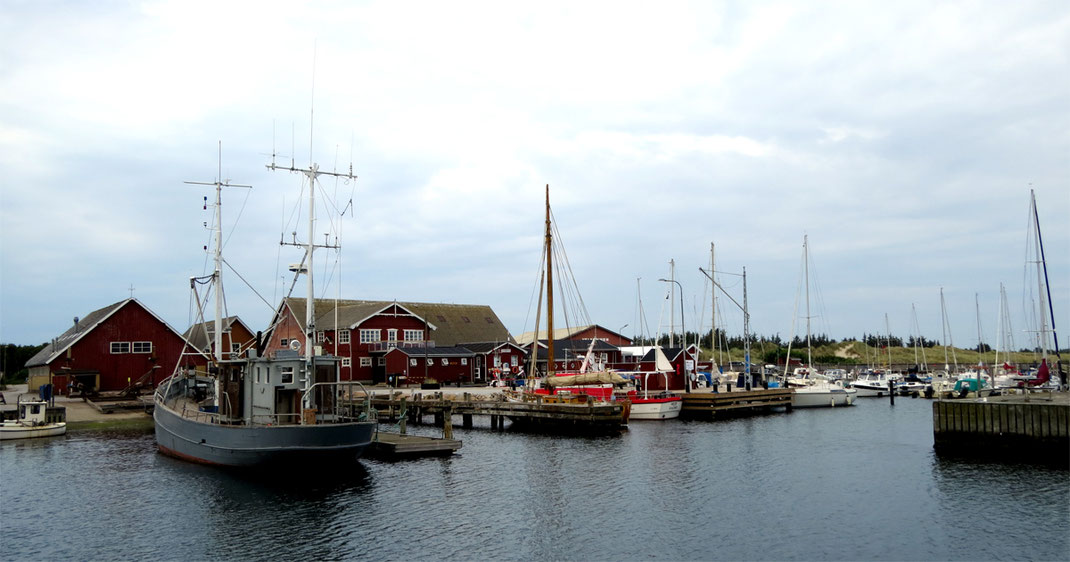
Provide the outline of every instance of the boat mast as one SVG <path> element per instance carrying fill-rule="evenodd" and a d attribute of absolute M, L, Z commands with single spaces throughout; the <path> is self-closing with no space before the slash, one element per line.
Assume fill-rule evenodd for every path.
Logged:
<path fill-rule="evenodd" d="M 713 375 L 713 371 L 718 368 L 718 359 L 715 353 L 715 349 L 719 349 L 719 343 L 716 332 L 716 285 L 712 277 L 715 273 L 715 247 L 712 241 L 710 247 L 711 301 L 711 378 Z"/>
<path fill-rule="evenodd" d="M 314 351 L 313 347 L 316 330 L 315 320 L 313 260 L 315 248 L 340 249 L 338 242 L 331 243 L 325 233 L 325 244 L 314 244 L 316 218 L 315 213 L 315 187 L 319 176 L 328 176 L 350 180 L 356 180 L 357 176 L 353 174 L 351 163 L 348 172 L 329 172 L 321 171 L 318 165 L 310 160 L 308 168 L 297 168 L 292 162 L 289 167 L 275 164 L 274 158 L 267 168 L 272 171 L 281 170 L 303 174 L 308 179 L 309 191 L 309 213 L 307 239 L 304 243 L 298 241 L 294 232 L 292 242 L 283 241 L 279 244 L 304 248 L 305 254 L 301 267 L 297 267 L 297 273 L 305 272 L 307 279 L 305 330 L 305 343 L 304 356 L 306 364 L 306 374 L 304 386 L 306 400 L 308 400 L 307 391 L 315 382 L 314 361 Z"/>
<path fill-rule="evenodd" d="M 807 360 L 808 375 L 813 375 L 812 357 L 811 348 L 811 319 L 810 314 L 809 291 L 808 264 L 809 260 L 808 255 L 808 235 L 804 235 L 804 241 L 803 245 L 804 255 L 804 270 L 806 306 Z"/>
<path fill-rule="evenodd" d="M 1051 331 L 1054 337 L 1056 355 L 1059 356 L 1057 334 L 1055 330 L 1054 313 L 1047 273 L 1046 263 L 1042 241 L 1039 219 L 1035 196 L 1035 191 L 1031 189 L 1031 203 L 1033 219 L 1036 232 L 1036 247 L 1038 276 L 1038 295 L 1041 300 L 1040 307 L 1040 337 L 1042 360 L 1046 359 L 1048 354 L 1047 341 L 1047 318 L 1044 313 L 1043 299 L 1047 299 L 1049 313 L 1051 320 Z"/>
<path fill-rule="evenodd" d="M 547 300 L 547 346 L 548 351 L 547 362 L 547 377 L 554 376 L 554 338 L 553 311 L 553 295 L 552 288 L 553 284 L 552 265 L 552 242 L 549 188 L 547 183 L 546 190 L 545 246 L 546 256 L 546 278 Z"/>
<path fill-rule="evenodd" d="M 948 362 L 948 347 L 950 346 L 955 365 L 955 370 L 958 370 L 957 358 L 953 342 L 953 338 L 950 330 L 949 321 L 947 315 L 943 289 L 941 286 L 940 293 L 942 320 L 942 327 L 944 338 L 945 370 L 951 371 Z"/>
<path fill-rule="evenodd" d="M 675 285 L 674 268 L 675 264 L 672 258 L 669 263 L 670 265 L 670 281 L 671 279 L 670 288 L 670 348 L 674 348 L 674 332 L 675 328 L 674 309 L 674 297 Z"/>
<path fill-rule="evenodd" d="M 183 183 L 195 185 L 210 185 L 215 187 L 213 227 L 214 247 L 213 253 L 214 265 L 214 271 L 212 277 L 212 289 L 215 294 L 214 345 L 213 357 L 217 363 L 223 360 L 222 339 L 223 307 L 222 266 L 223 262 L 222 253 L 221 200 L 221 192 L 223 187 L 236 187 L 251 188 L 251 185 L 234 184 L 221 180 L 221 140 L 218 144 L 217 177 L 214 182 L 203 182 L 187 181 Z M 204 205 L 206 210 L 208 204 L 206 195 Z"/>

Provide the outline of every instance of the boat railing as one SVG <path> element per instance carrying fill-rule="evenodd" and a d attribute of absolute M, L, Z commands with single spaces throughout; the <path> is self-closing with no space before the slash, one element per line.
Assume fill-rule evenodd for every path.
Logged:
<path fill-rule="evenodd" d="M 346 422 L 375 420 L 376 414 L 371 405 L 371 395 L 361 383 L 356 381 L 340 381 L 338 382 L 317 382 L 306 389 L 302 396 L 302 402 L 306 403 L 313 390 L 330 388 L 333 395 L 330 401 L 330 409 L 317 412 L 318 419 L 325 421 Z M 355 407 L 357 399 L 362 399 L 360 408 Z"/>

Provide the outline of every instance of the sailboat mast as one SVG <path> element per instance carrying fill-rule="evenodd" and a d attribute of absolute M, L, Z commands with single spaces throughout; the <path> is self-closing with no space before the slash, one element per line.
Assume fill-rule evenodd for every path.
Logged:
<path fill-rule="evenodd" d="M 1038 278 L 1038 296 L 1042 299 L 1047 298 L 1049 312 L 1052 324 L 1051 330 L 1054 336 L 1055 350 L 1058 355 L 1058 339 L 1055 333 L 1053 306 L 1051 300 L 1050 287 L 1047 283 L 1047 272 L 1040 228 L 1039 217 L 1036 204 L 1035 191 L 1031 189 L 1031 201 L 1033 220 L 1036 233 L 1036 246 Z M 1044 306 L 1041 300 L 1040 329 L 1040 338 L 1042 359 L 1046 358 L 1048 353 L 1047 342 L 1047 318 L 1043 312 Z M 1047 284 L 1047 290 L 1044 289 Z"/>
<path fill-rule="evenodd" d="M 307 241 L 305 246 L 307 271 L 306 276 L 307 285 L 306 304 L 306 313 L 305 356 L 306 362 L 312 362 L 315 327 L 313 258 L 314 246 L 315 224 L 316 220 L 315 213 L 315 177 L 316 165 L 310 163 L 310 169 L 313 175 L 309 175 L 309 213 Z"/>
<path fill-rule="evenodd" d="M 808 373 L 812 375 L 813 373 L 811 346 L 811 319 L 810 314 L 809 291 L 808 262 L 809 264 L 808 251 L 808 235 L 804 235 L 804 270 L 805 286 L 806 308 L 806 321 L 807 343 L 807 359 Z"/>
<path fill-rule="evenodd" d="M 554 335 L 553 312 L 553 279 L 552 256 L 552 240 L 550 211 L 549 188 L 547 183 L 546 190 L 545 246 L 546 252 L 546 278 L 547 300 L 547 339 L 548 343 L 547 368 L 547 377 L 553 376 L 554 372 Z"/>
<path fill-rule="evenodd" d="M 714 280 L 715 272 L 715 247 L 713 242 L 710 243 L 710 264 L 711 298 L 711 377 L 717 368 L 717 358 L 715 354 L 715 350 L 718 346 L 716 330 L 716 284 Z"/>
<path fill-rule="evenodd" d="M 671 259 L 669 263 L 670 265 L 670 301 L 669 299 L 670 307 L 670 348 L 674 347 L 674 332 L 675 328 L 674 311 L 673 305 L 674 301 L 675 282 L 674 269 L 674 260 Z"/>

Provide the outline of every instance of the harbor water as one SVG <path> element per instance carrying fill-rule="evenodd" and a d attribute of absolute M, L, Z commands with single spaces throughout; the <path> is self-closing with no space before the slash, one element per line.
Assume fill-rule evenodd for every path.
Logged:
<path fill-rule="evenodd" d="M 937 456 L 933 450 L 931 402 L 921 399 L 860 399 L 850 408 L 800 410 L 722 421 L 632 422 L 628 430 L 612 437 L 565 437 L 490 430 L 489 421 L 477 419 L 475 429 L 454 429 L 465 446 L 454 457 L 395 462 L 363 460 L 339 466 L 312 466 L 299 470 L 241 473 L 190 464 L 157 454 L 152 431 L 73 431 L 62 437 L 0 445 L 0 560 L 133 560 L 358 559 L 425 560 L 1070 560 L 1070 472 L 1060 466 Z M 436 428 L 410 425 L 410 432 L 437 435 Z"/>

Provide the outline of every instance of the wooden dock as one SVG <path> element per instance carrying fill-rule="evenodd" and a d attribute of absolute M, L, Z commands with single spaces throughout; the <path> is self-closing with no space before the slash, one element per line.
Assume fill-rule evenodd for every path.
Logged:
<path fill-rule="evenodd" d="M 939 452 L 981 452 L 1003 454 L 1010 452 L 1031 457 L 1043 457 L 1070 462 L 1070 392 L 1035 392 L 1027 395 L 992 396 L 981 399 L 941 400 L 933 402 L 934 448 Z"/>
<path fill-rule="evenodd" d="M 618 431 L 626 425 L 627 403 L 600 403 L 592 401 L 581 403 L 557 402 L 543 397 L 521 402 L 506 401 L 500 396 L 489 396 L 465 393 L 459 395 L 445 396 L 440 391 L 427 394 L 417 392 L 408 397 L 400 393 L 388 394 L 372 394 L 371 405 L 379 411 L 379 419 L 397 419 L 403 415 L 412 420 L 418 420 L 426 415 L 435 415 L 437 425 L 444 425 L 445 418 L 461 414 L 463 427 L 472 427 L 472 418 L 477 415 L 489 416 L 492 430 L 503 428 L 506 417 L 518 427 L 551 431 L 582 432 L 607 432 Z"/>
<path fill-rule="evenodd" d="M 716 392 L 694 392 L 681 394 L 683 401 L 681 416 L 686 418 L 711 419 L 726 417 L 767 413 L 773 409 L 784 408 L 790 411 L 792 404 L 793 391 L 789 388 L 759 389 L 747 391 Z"/>
<path fill-rule="evenodd" d="M 366 453 L 367 457 L 389 460 L 397 460 L 431 456 L 447 456 L 451 455 L 462 447 L 462 441 L 452 439 L 407 435 L 380 431 Z"/>

